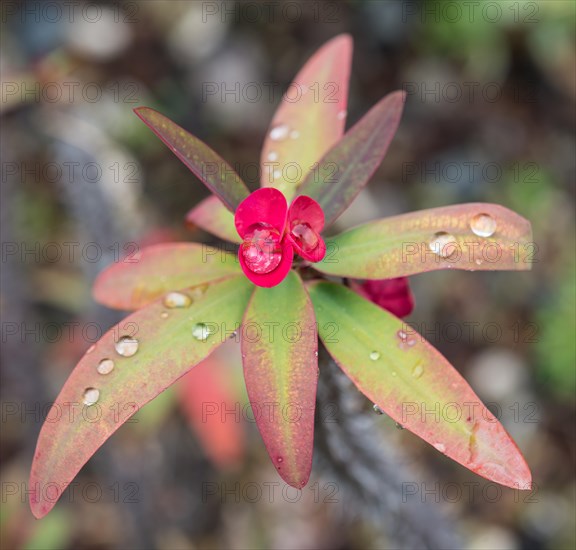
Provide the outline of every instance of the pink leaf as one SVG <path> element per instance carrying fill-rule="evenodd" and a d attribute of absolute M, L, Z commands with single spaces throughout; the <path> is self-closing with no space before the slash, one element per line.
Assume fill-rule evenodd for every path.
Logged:
<path fill-rule="evenodd" d="M 334 38 L 321 47 L 309 60 L 293 80 L 274 116 L 263 145 L 261 157 L 261 185 L 267 187 L 272 186 L 281 188 L 288 200 L 292 198 L 298 185 L 329 148 L 340 139 L 344 131 L 352 50 L 352 40 L 349 35 L 343 34 Z"/>

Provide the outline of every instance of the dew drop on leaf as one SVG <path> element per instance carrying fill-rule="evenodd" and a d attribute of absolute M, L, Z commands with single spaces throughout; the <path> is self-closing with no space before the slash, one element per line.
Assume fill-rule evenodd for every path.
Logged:
<path fill-rule="evenodd" d="M 192 329 L 192 333 L 193 337 L 200 341 L 206 341 L 210 335 L 210 329 L 206 324 L 202 323 L 196 323 Z"/>
<path fill-rule="evenodd" d="M 379 359 L 380 357 L 380 353 L 377 351 L 372 351 L 369 356 L 370 360 L 375 361 Z"/>
<path fill-rule="evenodd" d="M 88 406 L 95 405 L 98 401 L 100 396 L 100 392 L 98 389 L 91 387 L 86 388 L 83 394 L 83 403 Z"/>
<path fill-rule="evenodd" d="M 434 443 L 433 445 L 439 452 L 444 453 L 446 450 L 446 448 L 444 444 L 440 443 Z"/>
<path fill-rule="evenodd" d="M 493 235 L 496 230 L 497 225 L 495 219 L 490 215 L 485 213 L 481 213 L 476 215 L 471 219 L 470 224 L 471 229 L 475 235 L 482 237 L 489 237 Z"/>
<path fill-rule="evenodd" d="M 346 110 L 342 110 L 338 112 L 337 115 L 336 114 L 338 120 L 342 120 L 346 118 L 347 114 L 347 112 Z"/>
<path fill-rule="evenodd" d="M 269 136 L 272 141 L 280 141 L 284 139 L 288 136 L 289 132 L 289 127 L 283 123 L 272 128 L 270 132 Z"/>
<path fill-rule="evenodd" d="M 423 374 L 424 370 L 421 364 L 419 363 L 418 363 L 413 367 L 412 372 L 412 376 L 415 378 L 420 378 Z"/>
<path fill-rule="evenodd" d="M 163 302 L 164 306 L 169 309 L 178 308 L 185 308 L 190 306 L 193 300 L 187 295 L 180 292 L 170 292 L 164 297 Z"/>
<path fill-rule="evenodd" d="M 380 407 L 376 404 L 374 402 L 373 407 L 373 409 L 375 413 L 380 415 L 384 414 L 384 413 Z"/>
<path fill-rule="evenodd" d="M 277 456 L 277 461 L 278 463 L 282 463 L 283 461 L 283 459 L 280 455 L 278 458 Z"/>
<path fill-rule="evenodd" d="M 405 341 L 407 338 L 407 334 L 405 331 L 401 330 L 400 329 L 397 333 L 397 336 L 403 341 Z"/>
<path fill-rule="evenodd" d="M 267 156 L 267 160 L 270 161 L 274 161 L 278 160 L 278 153 L 275 151 L 270 151 Z"/>
<path fill-rule="evenodd" d="M 444 232 L 436 232 L 429 244 L 429 249 L 442 258 L 447 258 L 451 256 L 456 252 L 458 245 L 456 238 L 451 234 Z"/>
<path fill-rule="evenodd" d="M 115 344 L 115 348 L 117 353 L 122 356 L 126 357 L 130 357 L 136 354 L 138 350 L 139 344 L 138 340 L 130 336 L 122 336 Z"/>
<path fill-rule="evenodd" d="M 399 430 L 403 430 L 404 428 L 400 423 L 396 422 L 395 425 L 395 427 Z"/>
<path fill-rule="evenodd" d="M 100 374 L 104 375 L 108 374 L 113 371 L 115 365 L 113 360 L 106 358 L 101 360 L 97 366 L 97 372 Z"/>

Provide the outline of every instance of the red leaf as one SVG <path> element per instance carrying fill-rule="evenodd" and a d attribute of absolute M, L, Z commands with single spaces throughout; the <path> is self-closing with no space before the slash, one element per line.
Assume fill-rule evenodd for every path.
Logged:
<path fill-rule="evenodd" d="M 133 110 L 137 115 L 168 147 L 213 193 L 217 195 L 226 207 L 233 212 L 239 203 L 248 196 L 249 191 L 240 177 L 229 164 L 225 161 L 207 145 L 160 113 L 147 107 L 140 107 Z"/>
<path fill-rule="evenodd" d="M 244 427 L 239 418 L 229 412 L 237 410 L 238 402 L 238 393 L 230 379 L 227 367 L 223 358 L 219 353 L 223 348 L 221 348 L 200 363 L 183 377 L 178 384 L 178 395 L 181 406 L 191 427 L 199 439 L 208 457 L 219 467 L 225 469 L 237 466 L 243 458 L 245 449 L 245 438 Z"/>
<path fill-rule="evenodd" d="M 318 374 L 317 359 L 317 336 L 312 305 L 299 277 L 292 271 L 281 284 L 271 289 L 256 289 L 245 314 L 242 333 L 242 353 L 246 387 L 258 426 L 271 460 L 282 478 L 289 484 L 300 489 L 308 482 L 312 461 L 315 401 Z"/>

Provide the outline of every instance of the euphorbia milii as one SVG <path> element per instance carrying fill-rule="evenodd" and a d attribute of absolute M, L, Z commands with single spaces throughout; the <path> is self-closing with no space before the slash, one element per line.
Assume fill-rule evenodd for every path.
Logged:
<path fill-rule="evenodd" d="M 303 196 L 297 197 L 288 208 L 284 195 L 276 188 L 263 188 L 254 192 L 239 205 L 235 214 L 235 225 L 239 235 L 243 240 L 239 250 L 239 262 L 245 274 L 254 284 L 264 287 L 271 287 L 280 283 L 287 275 L 292 265 L 294 251 L 307 260 L 317 263 L 325 257 L 326 247 L 320 233 L 324 225 L 324 215 L 318 203 L 309 197 Z"/>
<path fill-rule="evenodd" d="M 529 270 L 532 232 L 528 221 L 500 205 L 476 203 L 436 208 L 369 222 L 330 238 L 330 254 L 321 235 L 348 207 L 381 163 L 398 125 L 405 100 L 403 91 L 386 96 L 344 134 L 352 42 L 345 34 L 324 45 L 296 76 L 293 85 L 302 92 L 299 102 L 285 96 L 274 117 L 262 149 L 262 189 L 251 193 L 236 172 L 208 146 L 154 110 L 140 106 L 135 112 L 214 194 L 188 213 L 186 222 L 239 245 L 238 255 L 193 243 L 168 243 L 142 249 L 137 262 L 121 262 L 106 269 L 96 281 L 94 295 L 103 305 L 135 312 L 104 335 L 80 360 L 55 402 L 56 414 L 72 402 L 99 409 L 96 414 L 76 414 L 69 422 L 46 422 L 40 434 L 30 478 L 31 507 L 37 517 L 43 516 L 89 458 L 135 410 L 150 401 L 231 337 L 240 340 L 246 388 L 266 449 L 279 475 L 293 487 L 304 487 L 311 473 L 319 338 L 330 355 L 366 397 L 396 421 L 457 462 L 488 479 L 513 488 L 528 489 L 532 477 L 524 459 L 506 431 L 447 360 L 423 338 L 408 338 L 400 316 L 408 313 L 413 305 L 405 277 L 437 269 L 493 270 Z M 296 163 L 302 169 L 299 177 L 285 178 L 285 168 Z M 319 101 L 313 90 L 336 90 L 330 101 Z"/>

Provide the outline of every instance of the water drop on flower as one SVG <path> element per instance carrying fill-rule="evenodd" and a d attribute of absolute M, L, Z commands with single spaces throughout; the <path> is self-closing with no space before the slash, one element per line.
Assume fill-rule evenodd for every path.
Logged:
<path fill-rule="evenodd" d="M 98 402 L 100 395 L 100 391 L 95 388 L 90 387 L 86 388 L 83 394 L 83 403 L 88 406 L 94 405 Z"/>
<path fill-rule="evenodd" d="M 265 224 L 254 224 L 248 231 L 241 248 L 243 258 L 249 269 L 255 273 L 262 274 L 270 273 L 279 265 L 282 259 L 282 248 L 280 243 L 281 237 L 279 232 L 275 229 Z"/>
<path fill-rule="evenodd" d="M 270 151 L 267 156 L 267 160 L 270 161 L 276 161 L 278 158 L 278 153 L 274 151 Z"/>
<path fill-rule="evenodd" d="M 115 365 L 113 360 L 109 359 L 105 358 L 107 359 L 102 359 L 97 366 L 97 372 L 100 374 L 104 375 L 109 374 L 113 370 Z"/>
<path fill-rule="evenodd" d="M 191 298 L 185 294 L 178 292 L 169 292 L 163 299 L 164 306 L 169 309 L 178 308 L 185 308 L 190 306 L 192 302 Z"/>
<path fill-rule="evenodd" d="M 447 258 L 451 256 L 455 253 L 458 246 L 458 242 L 454 236 L 448 233 L 444 232 L 437 232 L 433 237 L 429 244 L 429 249 L 439 256 L 443 258 Z"/>
<path fill-rule="evenodd" d="M 475 235 L 482 237 L 489 237 L 493 235 L 496 230 L 497 225 L 495 219 L 490 215 L 485 213 L 481 213 L 476 215 L 471 219 L 470 224 L 471 229 Z"/>
<path fill-rule="evenodd" d="M 203 323 L 198 323 L 193 326 L 192 333 L 193 337 L 200 341 L 206 341 L 211 333 L 209 327 Z"/>
<path fill-rule="evenodd" d="M 317 248 L 320 240 L 317 234 L 307 222 L 296 221 L 293 225 L 291 231 L 292 236 L 305 252 L 311 252 Z"/>
<path fill-rule="evenodd" d="M 380 415 L 384 414 L 384 413 L 380 407 L 376 404 L 374 402 L 373 407 L 374 412 Z"/>
<path fill-rule="evenodd" d="M 432 445 L 440 452 L 443 453 L 446 451 L 446 448 L 444 444 L 440 443 L 436 443 Z"/>
<path fill-rule="evenodd" d="M 130 336 L 122 336 L 115 344 L 115 348 L 117 353 L 122 356 L 126 357 L 130 357 L 136 354 L 138 350 L 139 344 L 138 340 Z"/>
<path fill-rule="evenodd" d="M 370 360 L 375 361 L 379 359 L 380 357 L 380 353 L 377 351 L 372 351 L 369 356 Z"/>
<path fill-rule="evenodd" d="M 272 128 L 269 134 L 270 139 L 274 141 L 279 141 L 284 139 L 288 136 L 289 132 L 289 127 L 283 123 L 279 125 Z"/>

